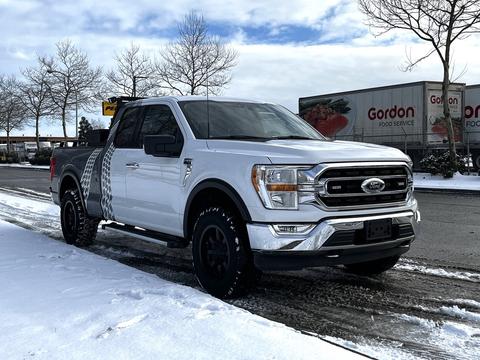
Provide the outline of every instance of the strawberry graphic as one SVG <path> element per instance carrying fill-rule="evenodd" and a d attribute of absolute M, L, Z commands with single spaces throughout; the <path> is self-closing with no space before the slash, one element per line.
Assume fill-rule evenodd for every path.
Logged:
<path fill-rule="evenodd" d="M 343 115 L 348 113 L 351 109 L 347 106 L 349 102 L 342 99 L 334 101 L 329 99 L 325 100 L 322 100 L 314 105 L 305 110 L 301 116 L 322 134 L 329 137 L 334 137 L 337 133 L 348 125 L 348 118 Z"/>

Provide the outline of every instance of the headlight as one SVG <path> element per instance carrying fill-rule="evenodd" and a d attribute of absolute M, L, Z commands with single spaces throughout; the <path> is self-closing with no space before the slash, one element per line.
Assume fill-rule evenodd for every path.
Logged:
<path fill-rule="evenodd" d="M 310 167 L 278 166 L 257 165 L 252 168 L 252 182 L 257 192 L 265 207 L 269 209 L 298 209 L 299 199 L 301 196 L 300 192 L 304 191 L 304 181 L 299 181 L 299 177 L 303 179 L 301 171 L 308 169 Z"/>

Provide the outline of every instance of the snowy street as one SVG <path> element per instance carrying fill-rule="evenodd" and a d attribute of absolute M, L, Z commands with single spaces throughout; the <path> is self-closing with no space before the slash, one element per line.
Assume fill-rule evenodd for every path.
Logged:
<path fill-rule="evenodd" d="M 172 341 L 175 335 L 176 347 L 166 346 L 170 357 L 181 356 L 173 352 L 176 348 L 191 349 L 186 344 L 182 346 L 176 329 L 166 332 L 160 329 L 174 322 L 174 316 L 194 317 L 214 313 L 213 322 L 231 312 L 237 322 L 239 313 L 249 319 L 244 327 L 268 326 L 257 330 L 275 343 L 270 350 L 265 344 L 264 351 L 272 356 L 292 358 L 292 354 L 280 346 L 293 349 L 282 337 L 298 341 L 304 353 L 295 352 L 295 358 L 310 357 L 316 347 L 326 346 L 317 339 L 296 333 L 286 328 L 250 315 L 201 293 L 192 273 L 190 249 L 177 250 L 156 246 L 106 231 L 100 231 L 95 245 L 88 250 L 111 260 L 103 260 L 84 251 L 63 244 L 58 217 L 58 208 L 49 201 L 48 196 L 33 191 L 4 189 L 0 193 L 0 218 L 37 232 L 20 231 L 21 244 L 32 239 L 33 244 L 47 244 L 43 251 L 31 246 L 3 250 L 1 282 L 12 285 L 11 278 L 5 271 L 16 274 L 15 267 L 29 267 L 32 256 L 41 267 L 22 280 L 29 281 L 28 294 L 18 286 L 15 293 L 22 299 L 41 299 L 42 309 L 33 307 L 32 311 L 39 315 L 49 308 L 59 323 L 41 317 L 38 323 L 25 323 L 15 331 L 47 335 L 43 326 L 51 326 L 55 338 L 56 324 L 63 324 L 66 315 L 57 315 L 61 301 L 78 304 L 68 307 L 73 324 L 82 324 L 84 331 L 75 332 L 78 341 L 85 333 L 85 350 L 94 351 L 96 343 L 111 342 L 112 350 L 132 331 L 142 330 L 138 343 L 133 343 L 131 352 L 145 347 L 155 334 L 156 343 Z M 391 271 L 380 277 L 361 277 L 345 273 L 341 268 L 320 268 L 298 272 L 265 274 L 258 289 L 246 297 L 228 302 L 252 313 L 351 348 L 374 357 L 385 359 L 432 358 L 476 359 L 480 343 L 480 273 L 476 267 L 457 267 L 428 261 L 424 259 L 406 257 Z M 7 312 L 1 311 L 2 324 L 10 324 L 0 332 L 13 338 L 2 338 L 1 344 L 13 344 L 15 324 L 7 322 L 10 311 L 25 311 L 25 307 L 18 307 L 21 303 L 8 296 L 2 300 L 1 309 L 12 309 Z M 110 312 L 97 310 L 92 314 L 82 309 L 90 294 L 101 294 L 93 296 L 106 307 L 126 302 L 127 314 L 120 309 Z M 76 283 L 55 285 L 39 269 L 51 265 L 62 273 L 55 275 Z M 36 342 L 24 343 L 22 349 L 40 355 L 42 351 L 50 351 L 61 344 L 52 340 L 52 348 L 32 347 Z M 60 342 L 67 348 L 80 346 L 74 337 Z M 173 306 L 192 301 L 197 305 L 177 311 Z M 13 238 L 3 236 L 1 246 L 14 246 Z M 159 303 L 163 306 L 161 313 L 172 312 L 169 319 L 157 316 Z M 232 345 L 239 349 L 245 345 L 235 336 Z M 1 234 L 18 228 L 3 224 Z M 184 324 L 179 330 L 192 332 L 197 324 L 192 324 L 192 329 Z M 194 290 L 163 281 L 158 278 L 195 288 Z M 19 252 L 18 261 L 12 261 L 12 251 Z M 60 328 L 72 337 L 73 328 Z M 136 271 L 132 267 L 159 276 L 152 276 Z M 100 267 L 97 271 L 89 265 L 91 261 Z M 214 347 L 219 351 L 228 351 L 229 347 Z M 243 358 L 250 358 L 244 350 L 240 350 Z M 54 285 L 51 293 L 43 288 Z M 39 233 L 60 241 L 51 241 Z M 111 259 L 130 266 L 123 267 Z M 38 358 L 49 358 L 48 352 Z M 277 355 L 271 353 L 272 349 L 279 350 Z M 205 324 L 201 322 L 203 334 Z M 53 301 L 55 306 L 47 307 Z"/>

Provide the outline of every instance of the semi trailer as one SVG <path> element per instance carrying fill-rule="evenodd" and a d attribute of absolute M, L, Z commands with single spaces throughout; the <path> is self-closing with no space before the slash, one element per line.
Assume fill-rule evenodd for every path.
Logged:
<path fill-rule="evenodd" d="M 391 146 L 408 153 L 417 167 L 424 155 L 434 150 L 448 149 L 447 127 L 443 117 L 442 82 L 423 81 L 417 82 L 299 98 L 299 115 L 324 135 L 334 139 L 359 141 Z M 459 151 L 466 154 L 471 152 L 475 165 L 480 168 L 480 121 L 478 117 L 480 110 L 480 85 L 466 87 L 464 83 L 455 83 L 450 86 L 448 99 L 453 123 L 455 141 Z"/>

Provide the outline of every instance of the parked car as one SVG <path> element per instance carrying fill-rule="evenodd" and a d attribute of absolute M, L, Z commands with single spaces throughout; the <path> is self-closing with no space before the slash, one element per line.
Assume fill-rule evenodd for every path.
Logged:
<path fill-rule="evenodd" d="M 118 110 L 106 142 L 91 140 L 88 146 L 54 149 L 51 164 L 51 189 L 53 201 L 61 207 L 61 221 L 63 234 L 67 243 L 86 247 L 94 240 L 100 220 L 106 220 L 105 227 L 149 241 L 173 247 L 187 247 L 191 244 L 195 274 L 205 290 L 218 297 L 232 297 L 243 293 L 254 285 L 263 270 L 292 270 L 318 266 L 344 264 L 349 271 L 364 274 L 376 274 L 390 269 L 409 248 L 414 238 L 419 214 L 413 192 L 411 160 L 399 150 L 383 146 L 352 142 L 328 140 L 303 120 L 281 106 L 268 103 L 217 97 L 158 97 L 129 102 Z"/>

